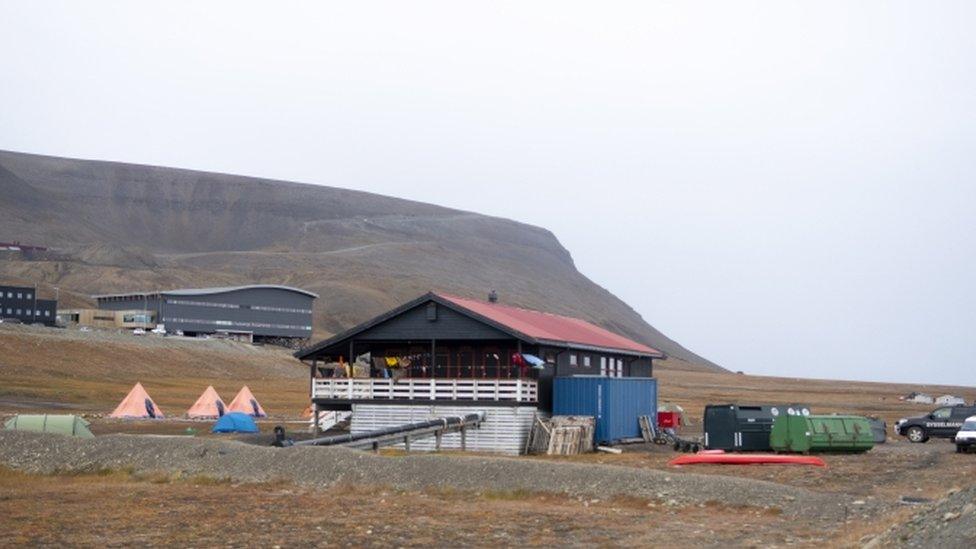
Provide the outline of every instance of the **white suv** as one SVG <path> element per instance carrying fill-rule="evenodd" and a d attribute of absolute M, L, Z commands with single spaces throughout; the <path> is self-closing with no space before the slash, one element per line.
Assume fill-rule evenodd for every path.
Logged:
<path fill-rule="evenodd" d="M 969 416 L 964 422 L 962 426 L 955 436 L 955 441 L 957 452 L 962 453 L 968 453 L 976 450 L 976 416 Z"/>

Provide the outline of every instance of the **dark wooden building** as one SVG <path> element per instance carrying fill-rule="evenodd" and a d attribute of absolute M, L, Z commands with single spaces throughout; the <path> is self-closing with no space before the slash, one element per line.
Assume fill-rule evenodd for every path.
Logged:
<path fill-rule="evenodd" d="M 583 320 L 509 306 L 489 300 L 485 301 L 436 293 L 429 293 L 358 326 L 296 353 L 297 357 L 310 365 L 310 392 L 316 410 L 353 410 L 356 425 L 356 405 L 471 406 L 501 408 L 527 408 L 545 413 L 551 411 L 553 378 L 563 376 L 652 377 L 654 359 L 665 356 L 658 351 Z M 350 376 L 351 364 L 358 364 L 355 376 Z"/>
<path fill-rule="evenodd" d="M 23 323 L 32 324 L 43 324 L 47 326 L 55 326 L 57 307 L 57 300 L 39 299 L 35 287 L 9 286 L 0 286 L 0 319 L 14 319 Z"/>

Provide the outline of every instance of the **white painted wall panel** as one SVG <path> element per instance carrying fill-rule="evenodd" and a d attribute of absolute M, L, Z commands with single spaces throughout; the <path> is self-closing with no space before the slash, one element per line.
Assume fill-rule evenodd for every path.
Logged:
<path fill-rule="evenodd" d="M 351 432 L 355 434 L 439 417 L 463 415 L 481 411 L 485 413 L 485 420 L 478 429 L 470 429 L 467 434 L 467 449 L 473 451 L 496 452 L 518 456 L 524 449 L 526 439 L 537 410 L 535 406 L 465 406 L 378 404 L 354 404 L 352 409 Z M 430 437 L 411 441 L 411 450 L 434 451 L 435 437 Z M 460 433 L 445 434 L 442 441 L 442 450 L 460 449 Z M 404 448 L 402 443 L 394 447 Z"/>

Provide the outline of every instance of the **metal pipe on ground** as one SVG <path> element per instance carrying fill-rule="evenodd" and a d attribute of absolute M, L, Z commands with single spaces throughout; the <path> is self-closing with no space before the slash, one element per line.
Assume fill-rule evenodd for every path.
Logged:
<path fill-rule="evenodd" d="M 415 431 L 437 429 L 427 434 L 435 434 L 447 429 L 459 429 L 464 430 L 467 426 L 479 424 L 484 418 L 484 411 L 460 416 L 450 416 L 419 422 L 406 424 L 367 432 L 352 434 L 344 434 L 292 442 L 286 440 L 284 436 L 284 428 L 275 427 L 276 439 L 273 446 L 327 446 L 348 444 L 401 434 L 406 436 Z"/>

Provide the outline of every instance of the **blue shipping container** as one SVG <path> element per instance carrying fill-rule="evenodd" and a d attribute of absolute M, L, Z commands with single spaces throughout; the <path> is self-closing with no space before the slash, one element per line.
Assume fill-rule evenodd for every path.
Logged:
<path fill-rule="evenodd" d="M 595 443 L 608 443 L 626 438 L 641 437 L 638 416 L 646 415 L 656 422 L 657 406 L 657 386 L 655 378 L 610 378 L 598 376 L 555 377 L 553 388 L 553 415 L 593 416 L 596 418 Z"/>

